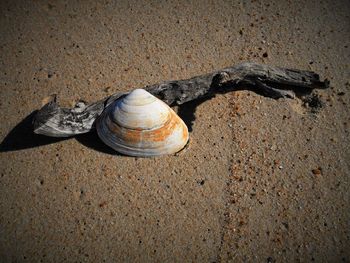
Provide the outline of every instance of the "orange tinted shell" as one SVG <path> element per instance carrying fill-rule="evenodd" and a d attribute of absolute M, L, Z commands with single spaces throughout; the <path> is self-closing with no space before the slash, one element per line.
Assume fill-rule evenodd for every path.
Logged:
<path fill-rule="evenodd" d="M 182 149 L 186 144 L 189 138 L 187 126 L 173 110 L 163 102 L 144 90 L 135 90 L 124 98 L 109 105 L 98 119 L 97 124 L 97 131 L 100 138 L 109 146 L 119 152 L 127 155 L 143 157 L 148 157 L 174 153 Z"/>

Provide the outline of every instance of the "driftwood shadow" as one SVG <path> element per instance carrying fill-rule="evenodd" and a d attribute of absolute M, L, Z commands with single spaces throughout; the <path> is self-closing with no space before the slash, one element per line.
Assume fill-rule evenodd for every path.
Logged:
<path fill-rule="evenodd" d="M 32 113 L 27 116 L 12 129 L 3 140 L 0 144 L 0 152 L 8 152 L 22 150 L 39 147 L 40 146 L 47 145 L 74 138 L 83 145 L 91 149 L 104 153 L 114 155 L 118 155 L 122 156 L 106 145 L 100 140 L 95 130 L 85 134 L 81 134 L 74 137 L 61 138 L 51 137 L 35 134 L 33 131 L 33 119 L 37 111 L 33 111 Z"/>
<path fill-rule="evenodd" d="M 20 150 L 32 148 L 50 144 L 58 142 L 64 140 L 71 139 L 69 138 L 59 138 L 49 137 L 42 135 L 35 134 L 33 131 L 33 127 L 32 122 L 35 115 L 37 111 L 33 111 L 32 113 L 27 116 L 10 131 L 0 144 L 0 152 L 7 152 Z"/>
<path fill-rule="evenodd" d="M 194 131 L 192 127 L 196 118 L 195 114 L 197 106 L 198 106 L 208 100 L 212 99 L 215 96 L 208 96 L 210 97 L 205 97 L 195 100 L 179 105 L 177 113 L 183 121 L 184 121 L 188 128 L 188 131 L 190 132 Z"/>
<path fill-rule="evenodd" d="M 193 131 L 192 127 L 196 118 L 195 114 L 197 106 L 215 97 L 215 93 L 214 95 L 204 97 L 182 104 L 178 106 L 178 114 L 188 127 L 189 132 Z M 230 92 L 239 91 L 243 91 L 243 90 L 255 92 L 257 94 L 264 97 L 270 97 L 263 90 L 256 87 L 252 85 L 246 83 L 240 84 L 236 84 L 232 85 L 231 83 L 226 85 L 222 85 L 221 90 L 217 90 L 217 94 L 225 94 Z M 274 87 L 287 90 L 292 90 L 298 98 L 304 100 L 304 98 L 312 93 L 312 90 L 302 90 L 294 89 L 293 86 L 284 85 L 280 84 L 280 85 L 271 84 L 271 87 Z"/>

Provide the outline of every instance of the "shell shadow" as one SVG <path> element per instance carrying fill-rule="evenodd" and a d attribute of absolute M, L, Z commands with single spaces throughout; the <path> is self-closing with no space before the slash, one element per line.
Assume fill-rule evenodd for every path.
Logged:
<path fill-rule="evenodd" d="M 0 152 L 8 152 L 32 148 L 50 144 L 58 142 L 64 140 L 71 139 L 69 138 L 59 138 L 49 137 L 41 135 L 35 134 L 33 131 L 33 127 L 32 122 L 35 115 L 37 111 L 33 111 L 32 113 L 27 116 L 10 131 L 3 140 L 0 144 Z"/>

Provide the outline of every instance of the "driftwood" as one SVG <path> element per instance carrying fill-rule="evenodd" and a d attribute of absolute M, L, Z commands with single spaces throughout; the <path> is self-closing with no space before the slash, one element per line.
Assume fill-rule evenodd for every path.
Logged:
<path fill-rule="evenodd" d="M 288 69 L 252 63 L 245 63 L 227 68 L 211 73 L 184 80 L 167 81 L 162 83 L 144 87 L 148 91 L 171 106 L 178 105 L 194 100 L 205 97 L 211 97 L 219 93 L 224 93 L 235 90 L 240 86 L 245 86 L 250 87 L 265 96 L 276 99 L 281 98 L 295 98 L 295 94 L 305 93 L 309 93 L 315 88 L 326 88 L 330 85 L 328 80 L 320 81 L 319 75 L 314 72 L 294 69 Z M 73 109 L 62 108 L 56 103 L 56 96 L 48 103 L 39 110 L 34 119 L 34 133 L 55 137 L 67 137 L 91 131 L 94 127 L 95 121 L 105 108 L 111 103 L 117 99 L 128 93 L 116 93 L 106 98 L 88 105 L 80 101 Z"/>

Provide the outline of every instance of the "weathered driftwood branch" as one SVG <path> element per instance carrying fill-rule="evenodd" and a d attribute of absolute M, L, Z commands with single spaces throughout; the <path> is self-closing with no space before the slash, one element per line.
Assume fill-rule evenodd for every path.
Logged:
<path fill-rule="evenodd" d="M 227 68 L 211 73 L 184 80 L 168 81 L 143 88 L 162 100 L 169 105 L 179 105 L 199 98 L 213 96 L 218 93 L 223 93 L 231 91 L 242 85 L 248 86 L 268 97 L 275 98 L 295 98 L 295 93 L 305 93 L 310 92 L 315 88 L 327 88 L 329 84 L 328 80 L 320 81 L 319 75 L 313 72 L 309 71 L 290 69 L 275 67 L 253 63 L 246 63 Z M 128 93 L 117 93 L 104 99 L 88 105 L 79 102 L 74 109 L 61 108 L 56 102 L 56 98 L 53 99 L 39 110 L 34 119 L 34 132 L 36 133 L 54 137 L 65 137 L 88 132 L 94 128 L 95 121 L 105 108 L 114 101 Z"/>

